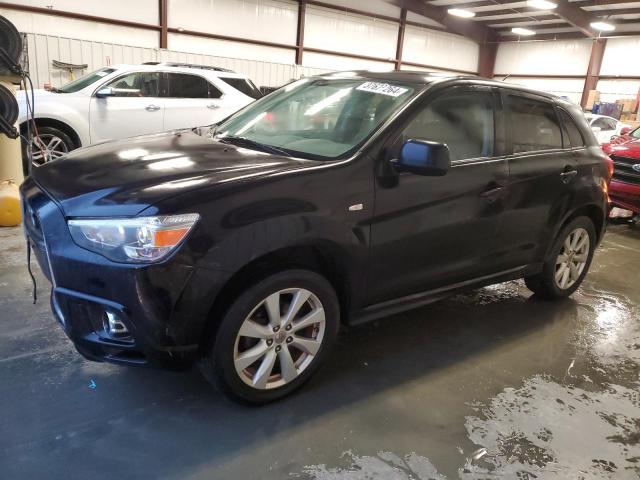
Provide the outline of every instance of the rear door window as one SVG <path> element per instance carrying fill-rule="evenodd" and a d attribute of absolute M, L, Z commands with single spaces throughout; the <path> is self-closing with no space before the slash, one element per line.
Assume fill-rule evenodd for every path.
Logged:
<path fill-rule="evenodd" d="M 218 98 L 222 95 L 219 90 L 204 78 L 198 75 L 185 74 L 179 73 L 168 73 L 168 81 L 167 96 L 170 98 Z"/>
<path fill-rule="evenodd" d="M 553 105 L 544 101 L 516 95 L 508 95 L 508 102 L 511 120 L 511 128 L 514 153 L 523 153 L 558 149 L 562 148 L 562 136 L 560 126 Z"/>
<path fill-rule="evenodd" d="M 592 127 L 596 127 L 601 129 L 601 131 L 608 131 L 615 130 L 616 126 L 616 124 L 615 120 L 610 119 L 606 118 L 598 118 L 592 123 Z"/>

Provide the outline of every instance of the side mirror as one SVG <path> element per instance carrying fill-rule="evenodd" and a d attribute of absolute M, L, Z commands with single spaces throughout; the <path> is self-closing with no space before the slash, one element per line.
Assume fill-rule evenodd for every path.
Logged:
<path fill-rule="evenodd" d="M 115 95 L 115 93 L 113 89 L 109 87 L 108 87 L 98 90 L 95 94 L 96 98 L 105 98 L 110 97 Z"/>
<path fill-rule="evenodd" d="M 415 174 L 427 176 L 441 176 L 446 174 L 451 165 L 449 148 L 446 144 L 422 140 L 416 140 L 410 139 L 403 144 L 399 158 L 392 163 L 400 170 L 404 170 Z"/>
<path fill-rule="evenodd" d="M 623 127 L 620 131 L 620 135 L 622 136 L 630 134 L 633 129 L 630 127 Z"/>

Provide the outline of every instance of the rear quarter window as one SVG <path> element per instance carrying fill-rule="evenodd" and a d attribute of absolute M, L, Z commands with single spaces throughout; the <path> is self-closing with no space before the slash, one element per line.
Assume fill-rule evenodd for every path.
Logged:
<path fill-rule="evenodd" d="M 585 141 L 578 127 L 572 117 L 568 113 L 563 110 L 560 110 L 560 117 L 565 131 L 568 138 L 568 142 L 565 142 L 565 147 L 570 148 L 580 148 L 585 146 Z"/>
<path fill-rule="evenodd" d="M 262 97 L 262 93 L 260 91 L 250 80 L 242 78 L 220 77 L 218 78 L 237 90 L 246 95 L 252 98 L 257 99 Z"/>

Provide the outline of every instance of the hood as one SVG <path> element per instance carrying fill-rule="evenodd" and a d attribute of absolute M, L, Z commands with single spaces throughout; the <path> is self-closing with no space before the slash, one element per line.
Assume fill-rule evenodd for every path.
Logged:
<path fill-rule="evenodd" d="M 44 190 L 60 204 L 66 216 L 71 217 L 133 216 L 155 203 L 190 190 L 255 181 L 286 171 L 317 165 L 314 161 L 297 159 L 236 147 L 201 136 L 189 130 L 142 136 L 113 142 L 107 142 L 76 150 L 62 158 L 34 169 L 31 176 Z"/>
<path fill-rule="evenodd" d="M 66 93 L 54 93 L 50 91 L 43 89 L 33 89 L 33 96 L 37 103 L 37 99 L 50 98 L 55 96 L 59 97 L 62 95 L 70 95 Z M 26 100 L 25 99 L 25 90 L 20 90 L 16 92 L 16 98 L 19 104 L 24 104 Z M 30 100 L 31 98 L 31 90 L 26 91 L 29 95 Z"/>
<path fill-rule="evenodd" d="M 640 139 L 629 136 L 620 136 L 612 139 L 611 142 L 603 146 L 605 153 L 612 155 L 626 156 L 627 157 L 640 159 Z"/>

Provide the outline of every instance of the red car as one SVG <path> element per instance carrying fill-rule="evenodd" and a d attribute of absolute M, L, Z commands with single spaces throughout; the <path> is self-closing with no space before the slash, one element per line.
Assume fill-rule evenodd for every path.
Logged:
<path fill-rule="evenodd" d="M 640 214 L 640 127 L 633 130 L 626 128 L 621 129 L 621 135 L 613 137 L 609 143 L 603 145 L 603 149 L 613 161 L 614 167 L 613 176 L 609 188 L 609 194 L 613 206 L 617 206 Z"/>

